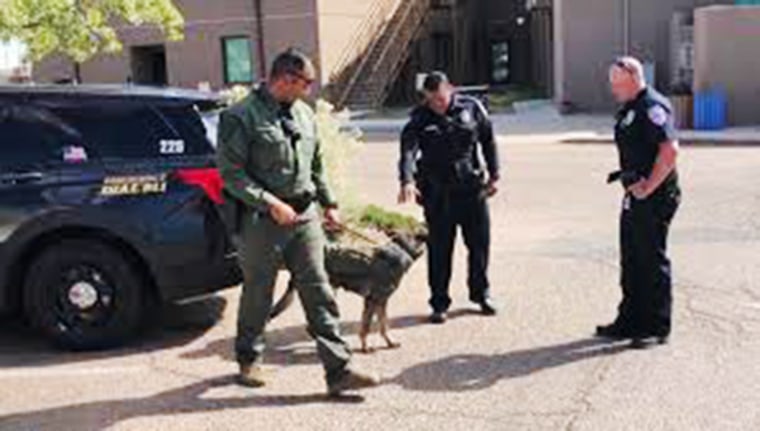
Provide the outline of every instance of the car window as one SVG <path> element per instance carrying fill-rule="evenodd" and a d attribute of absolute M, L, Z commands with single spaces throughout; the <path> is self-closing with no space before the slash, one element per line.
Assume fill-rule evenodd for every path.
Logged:
<path fill-rule="evenodd" d="M 56 113 L 80 133 L 87 145 L 93 148 L 102 159 L 131 159 L 164 157 L 184 155 L 188 156 L 210 154 L 213 150 L 205 135 L 205 129 L 199 116 L 192 107 L 172 108 L 155 107 L 143 104 L 110 102 L 100 105 L 57 109 Z"/>
<path fill-rule="evenodd" d="M 41 167 L 64 161 L 64 155 L 70 153 L 70 148 L 80 148 L 80 142 L 75 131 L 69 128 L 47 110 L 31 107 L 7 106 L 0 109 L 0 169 L 5 170 Z"/>
<path fill-rule="evenodd" d="M 201 117 L 206 130 L 206 134 L 207 138 L 214 148 L 218 148 L 218 131 L 220 116 L 221 111 L 216 110 L 202 113 Z"/>
<path fill-rule="evenodd" d="M 212 141 L 208 138 L 208 126 L 203 120 L 200 113 L 190 106 L 186 107 L 160 107 L 156 109 L 173 127 L 178 134 L 185 142 L 187 152 L 194 155 L 207 154 L 213 153 Z"/>

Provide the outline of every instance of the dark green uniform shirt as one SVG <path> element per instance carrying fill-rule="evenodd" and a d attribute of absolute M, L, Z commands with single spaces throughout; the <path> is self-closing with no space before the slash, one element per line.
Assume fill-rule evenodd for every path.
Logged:
<path fill-rule="evenodd" d="M 217 161 L 226 191 L 236 199 L 257 210 L 266 211 L 268 207 L 264 199 L 265 192 L 286 200 L 310 193 L 324 207 L 335 206 L 336 202 L 327 185 L 321 150 L 316 131 L 315 113 L 305 102 L 299 100 L 285 108 L 273 98 L 264 85 L 247 95 L 244 100 L 222 113 L 220 118 Z"/>

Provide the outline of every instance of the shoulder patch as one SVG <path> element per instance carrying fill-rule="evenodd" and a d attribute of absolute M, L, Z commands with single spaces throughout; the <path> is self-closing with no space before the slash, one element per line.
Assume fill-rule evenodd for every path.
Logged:
<path fill-rule="evenodd" d="M 660 126 L 664 126 L 668 119 L 668 113 L 661 105 L 656 105 L 649 108 L 648 113 L 649 118 L 655 125 Z"/>
<path fill-rule="evenodd" d="M 475 108 L 475 111 L 481 116 L 485 118 L 489 115 L 488 111 L 483 102 L 479 98 L 471 96 L 466 96 L 468 101 L 472 103 Z"/>

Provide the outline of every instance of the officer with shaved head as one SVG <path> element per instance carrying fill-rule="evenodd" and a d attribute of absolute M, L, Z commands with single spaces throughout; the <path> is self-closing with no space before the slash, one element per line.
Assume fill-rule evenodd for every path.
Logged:
<path fill-rule="evenodd" d="M 622 57 L 610 66 L 609 77 L 612 94 L 621 106 L 616 118 L 615 137 L 619 154 L 620 170 L 610 174 L 609 182 L 620 181 L 625 189 L 620 221 L 621 279 L 623 297 L 618 309 L 618 316 L 612 324 L 597 327 L 597 336 L 613 339 L 632 339 L 631 347 L 644 348 L 656 343 L 666 343 L 671 330 L 672 288 L 670 261 L 667 256 L 667 238 L 670 225 L 679 205 L 681 196 L 676 169 L 676 161 L 679 149 L 673 123 L 672 108 L 668 100 L 647 84 L 642 63 L 633 57 Z"/>

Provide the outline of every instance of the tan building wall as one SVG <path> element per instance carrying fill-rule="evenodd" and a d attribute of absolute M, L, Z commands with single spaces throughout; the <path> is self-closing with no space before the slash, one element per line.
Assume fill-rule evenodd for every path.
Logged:
<path fill-rule="evenodd" d="M 707 5 L 732 3 L 732 0 L 554 0 L 555 43 L 555 99 L 557 103 L 567 102 L 582 110 L 607 110 L 612 107 L 607 88 L 607 67 L 615 57 L 627 52 L 655 65 L 655 84 L 659 89 L 667 91 L 670 77 L 670 54 L 669 27 L 672 16 L 678 10 L 688 10 Z M 626 2 L 630 3 L 629 16 L 630 30 L 627 38 L 625 30 Z M 626 40 L 629 48 L 626 52 Z"/>
<path fill-rule="evenodd" d="M 369 40 L 360 40 L 360 28 L 367 23 L 368 17 L 372 4 L 381 3 L 376 0 L 317 0 L 319 55 L 322 72 L 322 83 L 327 84 L 332 73 L 336 72 L 336 68 L 345 55 L 347 61 L 357 60 L 361 55 L 366 47 Z M 383 5 L 394 6 L 395 0 L 382 0 Z M 351 47 L 351 52 L 346 51 Z"/>
<path fill-rule="evenodd" d="M 316 60 L 319 66 L 318 19 L 317 15 L 316 0 L 262 0 L 263 29 L 265 45 L 265 56 L 264 63 L 267 69 L 271 62 L 278 53 L 290 47 L 297 47 Z M 247 0 L 249 4 L 253 0 Z"/>
<path fill-rule="evenodd" d="M 266 70 L 271 59 L 280 51 L 291 46 L 297 46 L 310 55 L 318 57 L 317 24 L 315 0 L 262 0 L 262 7 L 264 42 L 264 59 L 259 55 L 257 21 L 253 0 L 178 0 L 177 4 L 185 17 L 186 25 L 184 41 L 166 43 L 161 33 L 153 29 L 129 27 L 117 29 L 124 43 L 124 50 L 119 54 L 99 56 L 81 66 L 82 82 L 116 83 L 125 82 L 132 74 L 130 48 L 149 45 L 165 45 L 168 84 L 174 86 L 195 87 L 202 82 L 208 82 L 216 89 L 225 86 L 222 45 L 222 37 L 245 36 L 250 38 L 255 79 L 262 79 L 262 72 Z M 43 82 L 73 77 L 71 63 L 64 59 L 53 57 L 35 65 L 35 80 Z"/>
<path fill-rule="evenodd" d="M 721 87 L 726 90 L 728 100 L 727 113 L 729 125 L 757 124 L 760 120 L 760 7 L 735 7 L 715 6 L 696 10 L 695 16 L 695 91 L 701 91 L 714 87 Z"/>
<path fill-rule="evenodd" d="M 602 109 L 611 107 L 606 87 L 607 73 L 606 67 L 615 56 L 623 52 L 623 34 L 621 22 L 623 13 L 622 0 L 555 0 L 554 7 L 555 44 L 554 51 L 555 58 L 554 67 L 555 84 L 554 95 L 557 103 L 569 103 L 581 109 Z"/>

